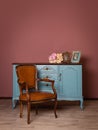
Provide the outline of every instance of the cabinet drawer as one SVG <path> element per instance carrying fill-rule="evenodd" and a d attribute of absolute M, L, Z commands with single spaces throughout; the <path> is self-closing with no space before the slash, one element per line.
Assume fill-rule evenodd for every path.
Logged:
<path fill-rule="evenodd" d="M 56 81 L 58 77 L 57 78 L 57 74 L 52 74 L 44 73 L 40 73 L 38 76 L 38 78 L 47 78 L 53 80 L 55 80 Z"/>
<path fill-rule="evenodd" d="M 38 77 L 41 78 L 47 78 L 55 80 L 57 80 L 58 76 L 57 66 L 50 65 L 40 66 L 41 65 L 37 66 L 38 70 Z"/>
<path fill-rule="evenodd" d="M 54 65 L 37 65 L 38 72 L 43 73 L 57 73 L 57 69 L 58 69 L 57 65 L 53 66 Z"/>
<path fill-rule="evenodd" d="M 38 86 L 39 90 L 43 91 L 41 90 L 46 91 L 51 91 L 52 90 L 51 85 L 51 83 L 45 82 L 39 82 L 38 84 L 39 88 Z"/>

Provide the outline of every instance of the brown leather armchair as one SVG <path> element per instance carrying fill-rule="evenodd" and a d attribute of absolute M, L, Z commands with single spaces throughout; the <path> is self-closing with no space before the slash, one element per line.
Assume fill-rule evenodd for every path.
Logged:
<path fill-rule="evenodd" d="M 37 79 L 37 70 L 35 65 L 18 65 L 17 67 L 16 65 L 16 70 L 18 81 L 17 81 L 19 85 L 20 94 L 19 98 L 20 106 L 20 116 L 22 119 L 23 111 L 23 102 L 26 102 L 27 104 L 27 123 L 30 124 L 30 114 L 31 104 L 36 104 L 50 101 L 54 101 L 54 110 L 55 118 L 57 118 L 56 110 L 57 104 L 57 95 L 54 85 L 54 80 L 51 80 L 47 78 L 43 79 Z M 54 92 L 51 92 L 39 91 L 38 86 L 38 82 L 49 82 L 51 85 L 52 91 Z M 36 108 L 36 113 L 38 113 L 38 111 Z M 45 86 L 47 87 L 51 86 L 49 84 L 49 86 Z"/>

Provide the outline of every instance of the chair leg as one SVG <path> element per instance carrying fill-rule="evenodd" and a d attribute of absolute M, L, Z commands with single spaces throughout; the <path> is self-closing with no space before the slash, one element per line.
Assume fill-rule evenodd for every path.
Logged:
<path fill-rule="evenodd" d="M 20 102 L 20 118 L 24 117 L 23 116 L 23 105 L 21 100 Z"/>
<path fill-rule="evenodd" d="M 36 105 L 35 107 L 36 111 L 36 115 L 38 115 L 38 106 Z"/>
<path fill-rule="evenodd" d="M 27 123 L 30 124 L 30 115 L 31 105 L 29 101 L 27 104 Z"/>
<path fill-rule="evenodd" d="M 56 110 L 57 106 L 57 99 L 55 99 L 54 110 L 55 118 L 57 118 Z"/>

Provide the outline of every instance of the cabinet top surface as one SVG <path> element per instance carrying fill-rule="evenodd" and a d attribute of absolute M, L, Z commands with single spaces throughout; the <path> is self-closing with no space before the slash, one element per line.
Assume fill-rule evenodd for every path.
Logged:
<path fill-rule="evenodd" d="M 12 63 L 12 65 L 33 65 L 31 64 L 36 65 L 83 65 L 80 63 L 68 63 L 70 64 L 66 63 L 50 63 L 46 62 L 48 63 L 44 62 L 40 62 L 42 63 L 38 62 L 36 63 Z"/>

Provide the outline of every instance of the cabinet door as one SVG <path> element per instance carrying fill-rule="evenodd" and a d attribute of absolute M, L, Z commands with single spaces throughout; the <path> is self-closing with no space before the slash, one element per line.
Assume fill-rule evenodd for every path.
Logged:
<path fill-rule="evenodd" d="M 68 65 L 64 66 L 66 65 L 61 65 L 60 68 L 60 97 L 61 99 L 70 100 L 80 100 L 82 97 L 82 66 L 80 65 Z"/>
<path fill-rule="evenodd" d="M 58 66 L 56 65 L 37 65 L 38 74 L 38 78 L 48 78 L 54 80 L 55 80 L 55 87 L 58 92 L 58 82 L 57 84 L 58 80 Z M 50 83 L 46 82 L 41 82 L 37 85 L 39 86 L 39 90 L 44 91 L 51 91 L 51 87 L 49 87 L 50 85 Z"/>

